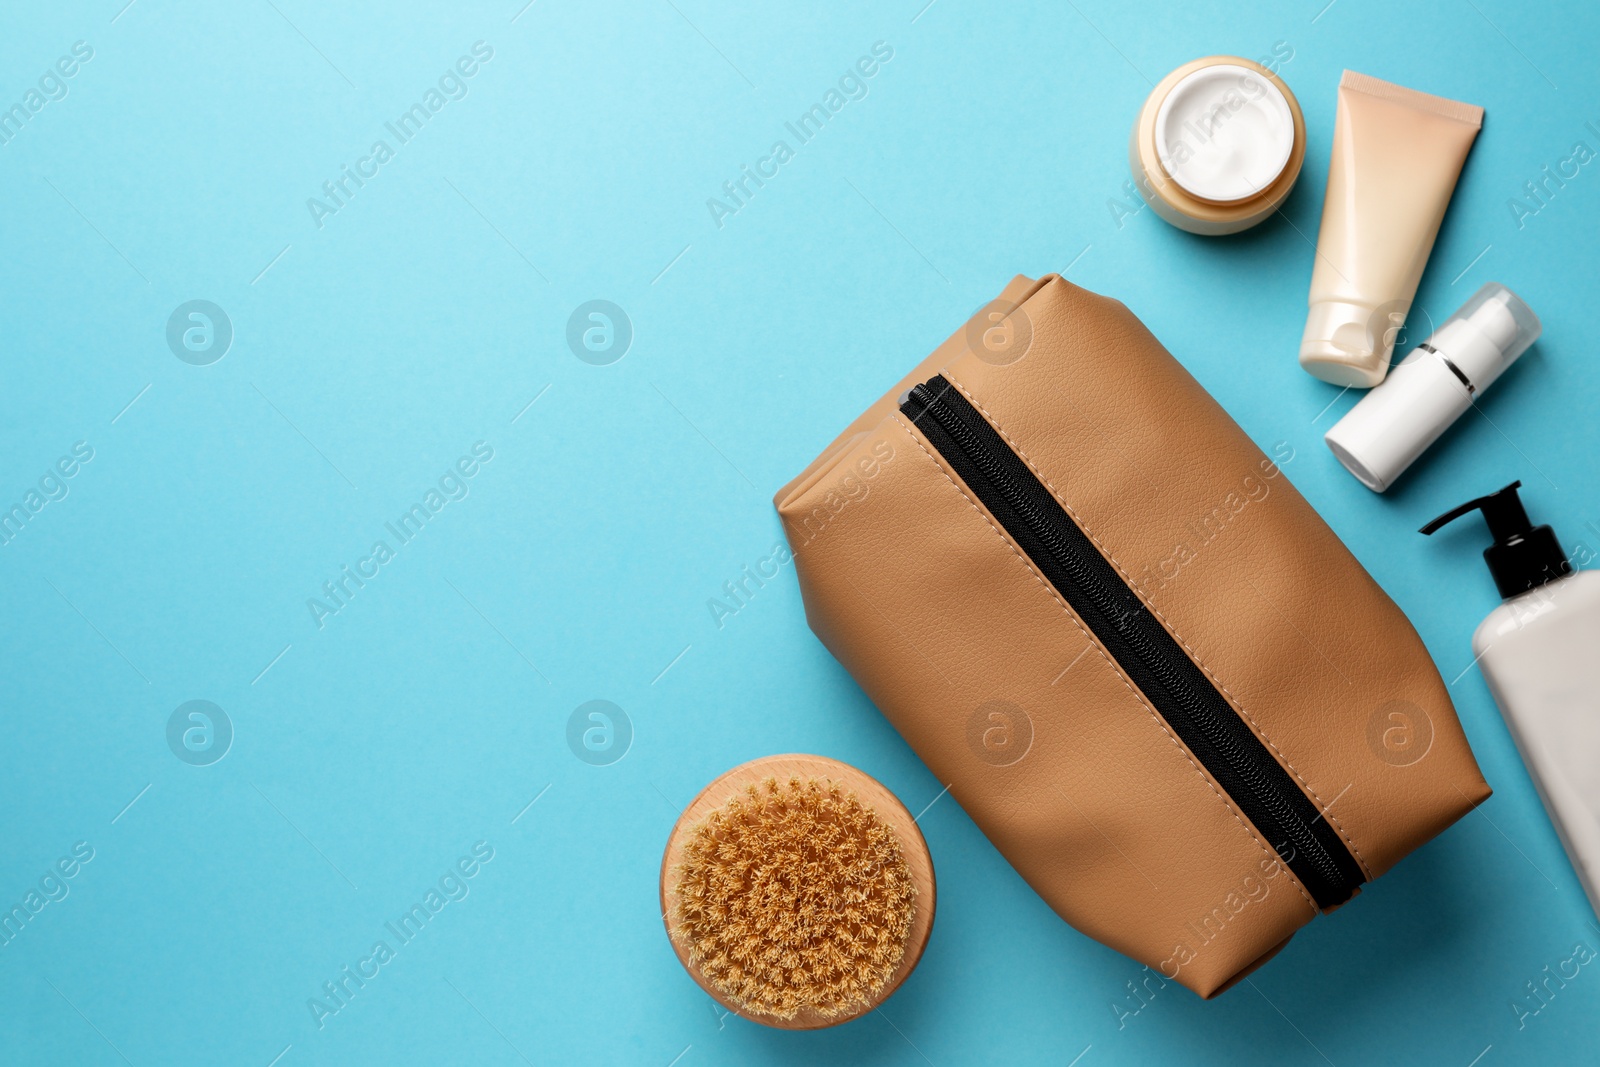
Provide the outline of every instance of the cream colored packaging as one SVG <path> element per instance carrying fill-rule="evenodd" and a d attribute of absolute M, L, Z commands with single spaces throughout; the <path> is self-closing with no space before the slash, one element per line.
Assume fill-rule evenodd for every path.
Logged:
<path fill-rule="evenodd" d="M 1461 169 L 1482 123 L 1483 108 L 1430 95 L 1347 70 L 1340 83 L 1330 171 L 1309 298 L 1310 309 L 1300 351 L 1300 364 L 1315 377 L 1343 386 L 1372 387 L 1385 379 L 1397 331 L 1404 322 Z"/>
<path fill-rule="evenodd" d="M 1241 57 L 1221 55 L 1197 59 L 1174 70 L 1152 90 L 1134 123 L 1129 146 L 1130 166 L 1138 191 L 1162 219 L 1186 231 L 1206 235 L 1232 234 L 1256 225 L 1275 213 L 1294 187 L 1302 166 L 1307 142 L 1301 107 L 1287 85 L 1268 67 Z"/>

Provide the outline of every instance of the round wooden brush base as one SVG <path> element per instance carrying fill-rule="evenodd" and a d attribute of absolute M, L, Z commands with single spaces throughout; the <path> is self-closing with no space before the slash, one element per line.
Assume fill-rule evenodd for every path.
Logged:
<path fill-rule="evenodd" d="M 764 757 L 742 764 L 716 778 L 684 809 L 672 831 L 663 858 L 660 883 L 662 913 L 674 951 L 689 974 L 712 997 L 729 1010 L 769 1027 L 794 1030 L 818 1029 L 841 1024 L 870 1011 L 889 997 L 917 965 L 928 941 L 934 917 L 936 888 L 933 867 L 927 845 L 911 814 L 889 790 L 867 774 L 840 761 L 814 755 L 790 754 Z M 877 994 L 856 1013 L 828 1018 L 806 1006 L 790 1019 L 741 1012 L 716 990 L 690 961 L 688 951 L 674 934 L 673 893 L 690 830 L 749 786 L 772 778 L 781 783 L 792 777 L 826 779 L 847 790 L 895 831 L 902 860 L 916 889 L 911 923 L 901 960 Z"/>

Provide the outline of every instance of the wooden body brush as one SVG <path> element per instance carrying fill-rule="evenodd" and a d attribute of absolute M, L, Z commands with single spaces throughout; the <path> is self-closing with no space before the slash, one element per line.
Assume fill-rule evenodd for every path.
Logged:
<path fill-rule="evenodd" d="M 815 1029 L 839 1024 L 872 1010 L 893 992 L 917 964 L 932 929 L 936 883 L 927 846 L 909 811 L 886 788 L 865 773 L 838 761 L 813 755 L 780 755 L 750 761 L 718 777 L 681 813 L 663 857 L 660 891 L 664 922 L 677 955 L 694 980 L 723 1006 L 751 1020 L 783 1029 Z"/>

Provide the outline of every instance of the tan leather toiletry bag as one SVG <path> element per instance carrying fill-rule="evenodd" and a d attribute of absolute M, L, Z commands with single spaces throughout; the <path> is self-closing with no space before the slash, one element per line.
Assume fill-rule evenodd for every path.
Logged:
<path fill-rule="evenodd" d="M 1265 961 L 1318 912 L 1333 909 L 1489 795 L 1439 675 L 1413 627 L 1278 469 L 1124 305 L 1051 277 L 1020 278 L 866 412 L 777 496 L 812 628 L 1018 872 L 1071 925 L 1209 998 Z"/>

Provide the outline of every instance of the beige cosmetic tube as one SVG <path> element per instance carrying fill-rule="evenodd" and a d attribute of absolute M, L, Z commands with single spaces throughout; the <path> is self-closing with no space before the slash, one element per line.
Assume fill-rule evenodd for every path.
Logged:
<path fill-rule="evenodd" d="M 1309 298 L 1309 313 L 1298 359 L 1313 376 L 1338 385 L 1365 388 L 1380 384 L 1387 372 L 1396 335 L 1404 322 L 1464 161 L 1482 124 L 1483 108 L 1430 95 L 1347 70 L 1340 83 L 1330 170 Z"/>

